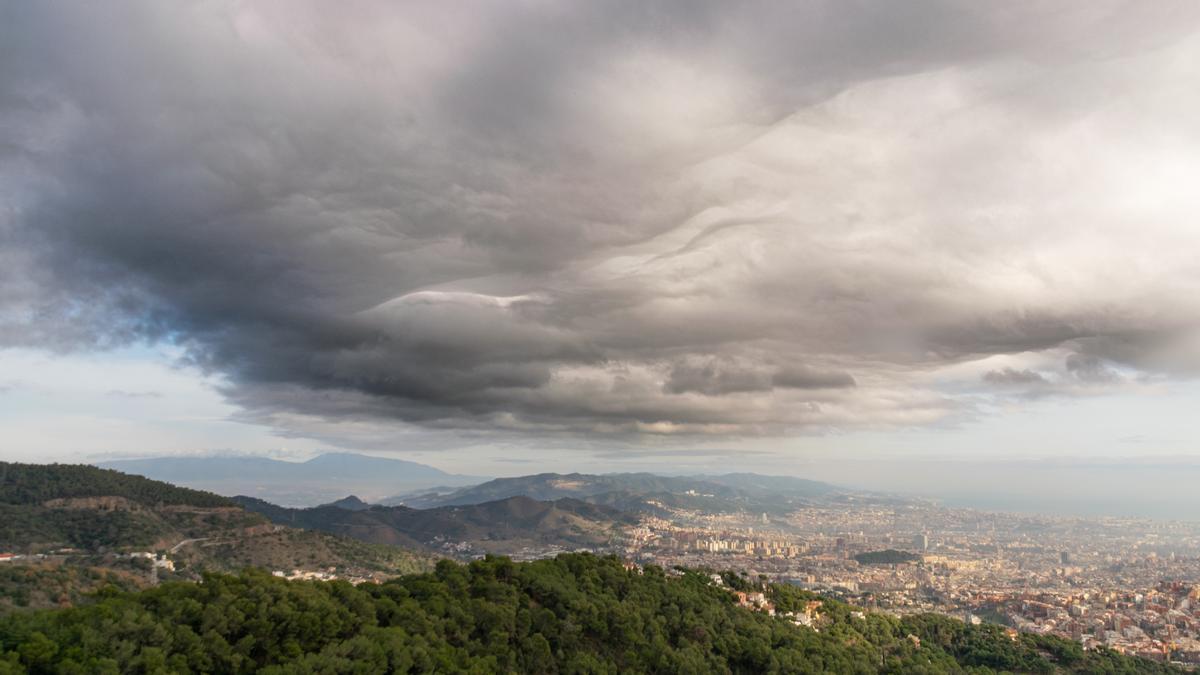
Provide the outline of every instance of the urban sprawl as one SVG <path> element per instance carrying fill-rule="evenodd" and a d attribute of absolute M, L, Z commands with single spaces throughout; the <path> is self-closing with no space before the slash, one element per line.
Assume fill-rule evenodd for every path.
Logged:
<path fill-rule="evenodd" d="M 1104 645 L 1129 654 L 1194 664 L 1200 663 L 1200 524 L 1155 522 L 1112 518 L 1075 518 L 994 513 L 946 508 L 919 502 L 896 504 L 850 501 L 832 508 L 803 508 L 785 516 L 730 514 L 715 515 L 677 510 L 668 517 L 646 518 L 630 532 L 623 553 L 632 560 L 668 567 L 736 569 L 843 599 L 869 610 L 893 613 L 937 612 L 956 616 L 973 623 L 988 621 L 1003 623 L 1015 630 L 1058 635 L 1079 641 L 1086 649 Z"/>

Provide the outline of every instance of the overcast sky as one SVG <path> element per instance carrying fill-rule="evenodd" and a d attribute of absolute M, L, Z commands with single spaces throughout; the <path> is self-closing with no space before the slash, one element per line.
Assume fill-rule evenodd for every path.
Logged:
<path fill-rule="evenodd" d="M 392 453 L 470 473 L 528 473 L 530 468 L 787 467 L 810 456 L 1200 456 L 1189 411 L 1200 408 L 1200 86 L 1200 4 L 1193 2 L 577 2 L 0 2 L 0 449 L 12 459 L 94 459 L 102 456 L 226 452 L 305 456 L 326 447 Z"/>

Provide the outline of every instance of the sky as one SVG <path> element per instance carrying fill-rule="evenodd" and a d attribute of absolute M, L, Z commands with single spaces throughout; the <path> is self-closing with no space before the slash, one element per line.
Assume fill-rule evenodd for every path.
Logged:
<path fill-rule="evenodd" d="M 464 473 L 504 475 L 552 469 L 681 471 L 737 468 L 800 474 L 818 463 L 1017 460 L 1200 461 L 1192 410 L 1200 409 L 1200 124 L 1200 5 L 1188 2 L 988 3 L 950 2 L 195 2 L 0 2 L 0 452 L 6 460 L 61 461 L 181 454 L 259 454 L 300 459 L 330 448 L 396 456 Z"/>

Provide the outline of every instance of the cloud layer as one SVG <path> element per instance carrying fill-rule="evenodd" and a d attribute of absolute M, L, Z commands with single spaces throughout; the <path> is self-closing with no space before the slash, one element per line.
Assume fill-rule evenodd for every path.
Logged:
<path fill-rule="evenodd" d="M 0 33 L 0 344 L 71 350 L 106 348 L 146 339 L 182 344 L 192 362 L 228 378 L 228 395 L 247 415 L 296 433 L 314 420 L 394 421 L 435 428 L 576 434 L 771 434 L 931 424 L 974 413 L 982 398 L 1099 391 L 1153 378 L 1190 375 L 1200 366 L 1200 193 L 1193 185 L 1200 172 L 1200 5 L 1101 2 L 1073 8 L 942 3 L 405 3 L 199 3 L 184 9 L 153 2 L 45 3 L 8 6 Z"/>

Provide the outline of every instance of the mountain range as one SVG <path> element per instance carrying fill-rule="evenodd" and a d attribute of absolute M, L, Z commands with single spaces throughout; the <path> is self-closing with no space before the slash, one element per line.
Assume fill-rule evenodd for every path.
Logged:
<path fill-rule="evenodd" d="M 326 570 L 332 567 L 349 574 L 398 574 L 431 568 L 433 557 L 393 547 L 380 546 L 320 531 L 310 531 L 273 524 L 265 516 L 241 508 L 235 501 L 207 492 L 180 487 L 134 475 L 83 465 L 33 465 L 0 462 L 0 551 L 32 564 L 79 566 L 121 572 L 138 571 L 129 553 L 169 553 L 178 576 L 195 579 L 200 571 L 233 571 L 249 566 L 286 570 Z"/>
<path fill-rule="evenodd" d="M 613 541 L 621 525 L 635 524 L 636 518 L 615 509 L 570 498 L 543 502 L 526 496 L 511 496 L 498 500 L 476 504 L 417 509 L 401 506 L 368 506 L 354 496 L 320 507 L 300 509 L 281 507 L 250 497 L 235 497 L 235 501 L 249 511 L 261 514 L 278 524 L 334 533 L 370 542 L 454 554 L 488 553 L 517 554 L 528 547 L 594 548 L 603 547 Z"/>
<path fill-rule="evenodd" d="M 0 548 L 7 562 L 0 571 L 0 672 L 133 672 L 170 670 L 248 672 L 282 664 L 283 672 L 389 672 L 430 657 L 432 644 L 442 659 L 430 672 L 560 672 L 546 635 L 578 652 L 574 661 L 595 672 L 682 672 L 752 672 L 870 672 L 882 663 L 882 672 L 1179 672 L 1168 666 L 1102 649 L 1083 651 L 1076 643 L 1046 635 L 1013 635 L 996 625 L 975 626 L 932 615 L 894 617 L 853 608 L 786 585 L 774 585 L 726 572 L 715 581 L 711 572 L 634 565 L 614 557 L 574 553 L 526 564 L 489 556 L 465 566 L 441 560 L 432 574 L 410 574 L 434 568 L 430 549 L 474 559 L 482 552 L 520 553 L 535 544 L 538 556 L 573 546 L 603 550 L 634 517 L 608 507 L 566 496 L 543 502 L 521 494 L 476 504 L 447 505 L 424 509 L 371 505 L 353 495 L 316 508 L 292 509 L 245 496 L 233 499 L 97 467 L 0 463 Z M 752 491 L 783 498 L 793 490 L 810 491 L 796 499 L 840 499 L 832 486 L 745 474 L 677 479 L 638 474 L 606 476 L 544 474 L 486 484 L 471 494 L 500 493 L 516 485 L 541 495 L 572 491 L 596 499 L 681 489 L 688 498 L 741 500 Z M 234 578 L 211 572 L 252 567 L 288 570 L 294 565 L 306 578 L 334 571 L 343 576 L 392 577 L 385 584 L 293 584 L 259 569 Z M 793 616 L 803 610 L 809 629 L 738 604 L 753 593 Z M 893 564 L 912 555 L 890 550 L 859 556 L 859 562 Z M 168 583 L 150 593 L 131 593 L 166 580 L 204 583 Z M 354 539 L 409 545 L 423 554 Z M 633 643 L 642 645 L 642 659 L 631 663 Z M 54 614 L 29 611 L 56 607 Z"/>
<path fill-rule="evenodd" d="M 618 539 L 620 527 L 634 523 L 640 513 L 668 516 L 738 512 L 783 514 L 806 504 L 826 501 L 844 493 L 838 487 L 806 479 L 745 474 L 680 477 L 662 476 L 646 473 L 596 474 L 545 474 L 495 479 L 469 485 L 448 485 L 480 480 L 448 473 L 412 462 L 340 453 L 323 455 L 302 463 L 242 457 L 172 458 L 110 462 L 107 466 L 227 494 L 241 487 L 253 488 L 231 500 L 246 512 L 292 528 L 336 534 L 366 542 L 442 554 L 467 556 L 483 552 L 519 555 L 527 549 L 601 549 Z M 400 493 L 416 484 L 421 488 L 398 497 L 378 499 L 378 495 Z"/>
<path fill-rule="evenodd" d="M 406 491 L 451 488 L 479 483 L 485 478 L 448 473 L 427 465 L 409 461 L 347 453 L 326 453 L 303 462 L 295 462 L 257 457 L 169 457 L 101 462 L 97 466 L 228 496 L 245 495 L 288 506 L 314 506 L 354 493 L 370 501 L 376 501 Z"/>
<path fill-rule="evenodd" d="M 476 504 L 519 496 L 541 500 L 574 499 L 611 507 L 622 511 L 663 515 L 681 510 L 707 512 L 745 512 L 783 514 L 806 504 L 827 501 L 845 493 L 842 489 L 826 483 L 785 476 L 775 477 L 744 473 L 713 476 L 672 477 L 645 473 L 598 474 L 568 474 L 544 473 L 535 475 L 495 479 L 480 484 L 447 491 L 416 493 L 394 497 L 383 502 L 421 508 Z"/>
<path fill-rule="evenodd" d="M 415 462 L 347 453 L 327 453 L 303 462 L 245 457 L 175 457 L 104 462 L 101 466 L 227 496 L 243 496 L 285 507 L 302 509 L 331 504 L 351 493 L 365 505 L 402 506 L 418 509 L 482 504 L 517 497 L 527 497 L 541 502 L 569 498 L 630 513 L 646 513 L 664 516 L 685 512 L 748 512 L 780 515 L 809 504 L 826 502 L 848 493 L 845 489 L 823 482 L 787 476 L 767 476 L 745 473 L 691 476 L 663 476 L 649 473 L 569 474 L 550 473 L 490 479 L 454 474 Z"/>

